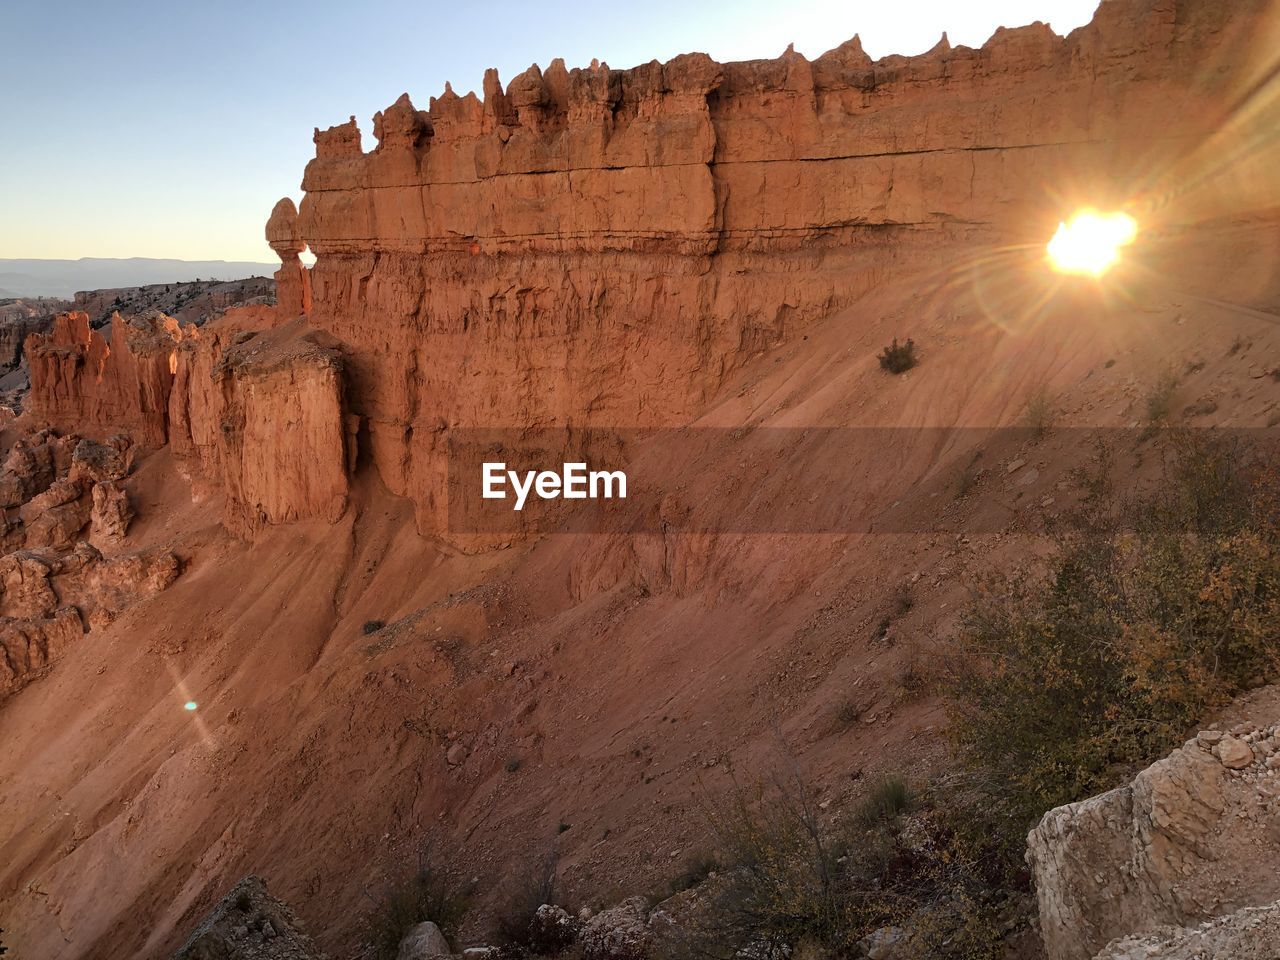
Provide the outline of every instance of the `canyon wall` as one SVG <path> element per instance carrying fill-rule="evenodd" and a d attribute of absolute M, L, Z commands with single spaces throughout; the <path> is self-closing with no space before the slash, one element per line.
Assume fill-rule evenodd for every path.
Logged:
<path fill-rule="evenodd" d="M 232 531 L 249 537 L 266 525 L 306 519 L 338 520 L 346 508 L 348 467 L 346 425 L 342 410 L 342 361 L 337 351 L 324 343 L 325 338 L 298 321 L 256 331 L 229 324 L 193 332 L 176 349 L 175 386 L 170 398 L 171 446 L 183 463 L 198 494 L 225 493 L 224 522 Z"/>
<path fill-rule="evenodd" d="M 855 301 L 896 271 L 932 266 L 935 280 L 922 301 L 961 281 L 983 290 L 1021 283 L 1059 219 L 1082 203 L 1124 206 L 1155 236 L 1196 223 L 1274 216 L 1280 205 L 1275 178 L 1248 147 L 1265 131 L 1254 101 L 1278 30 L 1265 0 L 1104 0 L 1093 23 L 1063 39 L 1041 24 L 998 32 L 979 50 L 941 43 L 924 55 L 870 60 L 856 37 L 812 61 L 789 49 L 779 59 L 721 64 L 697 53 L 627 69 L 532 67 L 503 87 L 494 70 L 485 74 L 482 97 L 446 92 L 419 111 L 406 95 L 375 116 L 368 153 L 355 120 L 315 133 L 316 155 L 305 171 L 301 209 L 285 198 L 271 213 L 266 237 L 281 259 L 275 324 L 306 317 L 293 336 L 328 335 L 300 346 L 288 375 L 278 363 L 260 377 L 220 359 L 243 322 L 229 316 L 192 341 L 178 335 L 173 370 L 147 359 L 146 387 L 130 383 L 132 347 L 109 357 L 79 321 L 62 322 L 51 339 L 33 341 L 33 407 L 51 425 L 124 418 L 146 444 L 163 441 L 173 418 L 175 447 L 227 490 L 233 527 L 339 514 L 355 437 L 390 490 L 413 500 L 420 532 L 445 529 L 445 448 L 455 427 L 651 426 L 689 421 L 735 367 Z M 262 416 L 264 438 L 276 413 L 300 445 L 293 453 L 257 451 L 251 424 Z M 319 481 L 295 464 L 324 463 Z M 307 247 L 318 257 L 309 271 L 298 257 Z M 118 407 L 120 391 L 146 408 Z"/>
<path fill-rule="evenodd" d="M 373 460 L 387 486 L 417 503 L 420 529 L 441 529 L 443 444 L 452 426 L 655 425 L 689 419 L 736 365 L 850 303 L 908 261 L 935 260 L 939 288 L 986 263 L 1038 257 L 1058 218 L 1080 202 L 1125 204 L 1151 225 L 1205 216 L 1203 197 L 1169 205 L 1170 186 L 1222 124 L 1236 89 L 1250 82 L 1245 27 L 1257 29 L 1263 3 L 1223 4 L 1206 0 L 1107 0 L 1093 24 L 1063 39 L 1043 25 L 1000 31 L 980 50 L 950 47 L 945 39 L 926 55 L 870 60 L 855 38 L 812 62 L 790 49 L 777 60 L 720 64 L 698 53 L 628 69 L 533 67 L 502 87 L 494 70 L 484 75 L 483 98 L 446 91 L 423 111 L 404 96 L 373 119 L 374 148 L 366 153 L 356 120 L 317 133 L 294 235 L 318 256 L 310 272 L 311 322 L 341 340 L 350 375 L 348 401 L 367 433 Z"/>
<path fill-rule="evenodd" d="M 89 328 L 88 316 L 80 311 L 57 316 L 51 333 L 29 335 L 25 347 L 31 369 L 30 418 L 35 425 L 100 439 L 118 433 L 149 449 L 168 445 L 187 474 L 197 498 L 223 494 L 223 522 L 235 533 L 250 537 L 265 525 L 310 519 L 338 520 L 346 506 L 349 440 L 342 405 L 342 359 L 329 338 L 299 322 L 277 324 L 276 312 L 268 307 L 238 308 L 222 321 L 204 327 L 182 326 L 164 314 L 126 320 L 114 315 L 108 338 Z"/>

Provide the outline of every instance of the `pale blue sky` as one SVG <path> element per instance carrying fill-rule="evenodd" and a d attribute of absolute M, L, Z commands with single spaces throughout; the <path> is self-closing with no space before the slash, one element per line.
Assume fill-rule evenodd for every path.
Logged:
<path fill-rule="evenodd" d="M 1088 22 L 1098 0 L 894 0 L 692 0 L 436 3 L 269 0 L 117 0 L 0 0 L 0 257 L 138 256 L 273 261 L 261 232 L 274 201 L 287 194 L 297 199 L 303 166 L 312 155 L 311 131 L 356 116 L 368 136 L 371 115 L 406 91 L 421 108 L 451 80 L 458 93 L 479 88 L 485 67 L 496 66 L 504 83 L 534 61 L 544 66 L 558 55 L 572 68 L 599 58 L 618 68 L 697 49 L 722 61 L 776 56 L 790 43 L 812 58 L 859 32 L 871 55 L 923 52 L 947 29 L 954 44 L 980 45 L 998 26 L 1046 20 L 1062 33 Z"/>

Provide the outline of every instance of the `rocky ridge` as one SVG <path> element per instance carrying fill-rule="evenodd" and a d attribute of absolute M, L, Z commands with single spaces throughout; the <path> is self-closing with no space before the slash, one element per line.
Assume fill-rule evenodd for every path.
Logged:
<path fill-rule="evenodd" d="M 1274 931 L 1274 903 L 1280 896 L 1280 879 L 1271 867 L 1280 855 L 1280 837 L 1274 828 L 1280 807 L 1280 724 L 1236 726 L 1229 732 L 1207 729 L 1119 789 L 1048 812 L 1028 838 L 1028 861 L 1035 875 L 1042 934 L 1049 960 L 1103 960 L 1130 956 L 1137 944 L 1123 948 L 1131 952 L 1099 953 L 1112 939 L 1127 937 L 1167 939 L 1160 926 L 1182 927 L 1256 908 L 1268 908 L 1213 927 L 1217 938 L 1264 921 Z M 1280 950 L 1280 938 L 1266 940 L 1272 951 Z"/>
<path fill-rule="evenodd" d="M 246 876 L 231 889 L 189 939 L 173 956 L 175 960 L 301 960 L 324 960 L 324 954 L 317 950 L 297 918 L 288 907 L 269 893 L 263 880 L 256 876 Z"/>

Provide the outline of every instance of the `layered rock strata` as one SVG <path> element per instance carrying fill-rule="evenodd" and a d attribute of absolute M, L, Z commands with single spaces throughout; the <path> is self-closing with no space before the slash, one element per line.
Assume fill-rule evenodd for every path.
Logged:
<path fill-rule="evenodd" d="M 32 340 L 33 407 L 51 425 L 125 419 L 145 444 L 164 440 L 170 416 L 184 417 L 175 438 L 226 487 L 235 529 L 338 513 L 352 446 L 333 442 L 334 430 L 356 438 L 389 489 L 414 501 L 420 532 L 445 530 L 445 450 L 455 427 L 663 426 L 690 420 L 735 367 L 853 302 L 897 270 L 935 265 L 937 289 L 962 280 L 986 290 L 1038 257 L 1058 220 L 1079 204 L 1125 207 L 1155 236 L 1209 220 L 1243 223 L 1275 218 L 1280 196 L 1257 144 L 1273 116 L 1257 96 L 1266 46 L 1280 31 L 1265 0 L 1104 0 L 1093 23 L 1063 39 L 1042 24 L 998 32 L 979 50 L 940 43 L 925 55 L 871 60 L 855 37 L 813 61 L 790 49 L 777 59 L 723 64 L 697 53 L 631 68 L 534 66 L 503 86 L 494 70 L 484 75 L 483 96 L 446 91 L 421 111 L 405 95 L 374 117 L 370 151 L 355 120 L 317 132 L 299 209 L 287 198 L 273 209 L 265 235 L 281 259 L 275 324 L 300 321 L 329 336 L 326 362 L 302 349 L 296 376 L 276 366 L 273 388 L 246 367 L 227 372 L 218 359 L 242 321 L 231 316 L 187 358 L 188 333 L 169 334 L 178 355 L 167 373 L 160 353 L 135 350 L 130 330 L 111 354 L 78 320 L 61 320 L 51 337 Z M 233 436 L 260 415 L 249 409 L 270 393 L 285 412 L 268 434 L 291 438 L 276 477 L 260 471 L 272 461 Z M 293 469 L 303 457 L 322 465 L 318 481 Z M 302 412 L 324 410 L 320 422 L 290 426 Z M 318 259 L 309 271 L 298 257 L 308 247 Z M 201 425 L 201 410 L 228 413 Z"/>
<path fill-rule="evenodd" d="M 312 249 L 310 322 L 340 339 L 348 361 L 350 410 L 365 421 L 372 458 L 387 486 L 417 503 L 420 529 L 442 528 L 441 461 L 447 431 L 456 426 L 652 425 L 680 422 L 692 415 L 737 364 L 853 301 L 912 256 L 953 265 L 937 274 L 941 286 L 975 266 L 942 245 L 962 241 L 975 262 L 997 250 L 1007 261 L 1029 240 L 1035 257 L 1068 203 L 1116 203 L 1174 220 L 1202 216 L 1194 197 L 1171 209 L 1165 184 L 1217 133 L 1234 90 L 1251 82 L 1241 27 L 1264 16 L 1261 2 L 1225 5 L 1203 0 L 1108 0 L 1092 25 L 1061 39 L 1043 24 L 998 32 L 979 50 L 940 44 L 923 56 L 870 60 L 856 38 L 811 61 L 790 49 L 777 60 L 720 64 L 699 53 L 629 69 L 532 67 L 503 87 L 493 70 L 484 77 L 483 96 L 446 91 L 421 111 L 405 95 L 375 117 L 369 152 L 355 120 L 315 133 L 316 157 L 308 166 L 296 229 L 279 206 L 268 234 Z"/>

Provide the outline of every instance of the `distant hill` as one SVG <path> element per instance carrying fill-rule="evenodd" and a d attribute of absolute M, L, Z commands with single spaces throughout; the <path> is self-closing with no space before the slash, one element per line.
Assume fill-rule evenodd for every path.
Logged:
<path fill-rule="evenodd" d="M 26 297 L 47 296 L 69 298 L 79 291 L 178 283 L 200 280 L 235 280 L 256 276 L 272 276 L 279 264 L 247 262 L 211 261 L 192 261 L 140 258 L 117 259 L 109 258 L 82 258 L 78 260 L 0 259 L 0 297 Z"/>
<path fill-rule="evenodd" d="M 19 296 L 18 294 L 3 288 L 0 288 L 0 300 L 11 299 L 15 299 Z"/>

